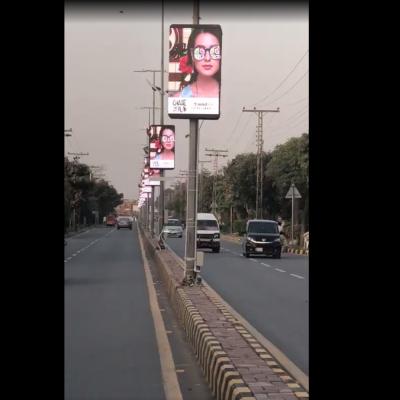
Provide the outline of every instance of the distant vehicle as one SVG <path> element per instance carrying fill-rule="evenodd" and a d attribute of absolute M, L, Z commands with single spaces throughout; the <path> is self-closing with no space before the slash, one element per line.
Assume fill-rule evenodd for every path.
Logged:
<path fill-rule="evenodd" d="M 180 220 L 176 219 L 168 219 L 167 223 L 164 225 L 163 230 L 167 237 L 180 237 L 180 239 L 183 235 L 183 228 L 181 223 Z"/>
<path fill-rule="evenodd" d="M 116 219 L 114 215 L 109 215 L 108 217 L 107 215 L 106 222 L 106 226 L 115 226 L 116 222 Z"/>
<path fill-rule="evenodd" d="M 121 228 L 127 228 L 132 229 L 132 222 L 130 218 L 131 217 L 125 216 L 127 217 L 123 216 L 125 217 L 118 217 L 116 225 L 118 230 Z"/>
<path fill-rule="evenodd" d="M 211 213 L 197 213 L 197 248 L 210 248 L 213 252 L 218 253 L 220 252 L 220 230 L 219 226 L 218 221 L 215 216 Z"/>
<path fill-rule="evenodd" d="M 247 221 L 246 227 L 246 231 L 242 245 L 243 247 L 243 256 L 248 257 L 251 255 L 269 255 L 275 258 L 281 258 L 281 250 L 282 246 L 277 222 L 270 220 L 259 220 L 256 219 Z"/>

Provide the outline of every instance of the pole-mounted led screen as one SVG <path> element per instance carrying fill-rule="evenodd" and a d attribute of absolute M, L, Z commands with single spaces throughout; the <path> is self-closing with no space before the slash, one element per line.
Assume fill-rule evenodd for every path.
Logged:
<path fill-rule="evenodd" d="M 175 169 L 175 125 L 150 125 L 151 135 L 149 141 L 149 147 L 150 169 Z"/>
<path fill-rule="evenodd" d="M 149 181 L 148 185 L 153 186 L 160 186 L 160 170 L 158 169 L 150 169 L 149 174 Z"/>
<path fill-rule="evenodd" d="M 169 70 L 168 93 L 168 113 L 170 118 L 201 119 L 218 119 L 220 115 L 221 64 L 222 58 L 222 31 L 220 25 L 175 25 L 170 25 L 169 40 Z"/>

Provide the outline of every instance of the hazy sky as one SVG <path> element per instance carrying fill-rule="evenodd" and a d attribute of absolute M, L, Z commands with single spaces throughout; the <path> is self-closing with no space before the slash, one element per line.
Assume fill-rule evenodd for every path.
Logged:
<path fill-rule="evenodd" d="M 66 152 L 88 152 L 90 156 L 82 156 L 80 162 L 103 166 L 106 177 L 116 189 L 130 199 L 138 197 L 138 185 L 143 165 L 143 147 L 148 141 L 144 130 L 148 124 L 148 111 L 138 108 L 152 106 L 153 93 L 145 78 L 152 81 L 153 73 L 136 73 L 132 70 L 149 69 L 161 70 L 161 1 L 148 6 L 115 2 L 101 7 L 93 5 L 83 7 L 67 4 L 65 8 L 65 129 L 73 128 L 73 136 L 66 138 Z M 205 4 L 200 0 L 200 24 L 221 24 L 223 34 L 222 49 L 221 116 L 219 120 L 201 121 L 199 160 L 212 160 L 205 155 L 204 148 L 227 149 L 229 157 L 220 162 L 221 166 L 242 152 L 256 152 L 256 136 L 257 114 L 242 112 L 242 106 L 273 109 L 280 106 L 280 113 L 264 114 L 264 150 L 268 151 L 289 138 L 308 132 L 308 42 L 308 8 L 306 4 L 280 7 L 246 4 Z M 164 123 L 176 125 L 176 169 L 166 172 L 167 177 L 179 175 L 179 170 L 188 170 L 188 144 L 189 120 L 169 119 L 166 109 L 167 101 L 165 97 Z M 170 23 L 192 23 L 192 3 L 176 3 L 165 0 L 164 23 L 164 67 L 168 71 L 168 33 Z M 156 85 L 161 86 L 160 73 L 156 73 Z M 156 106 L 160 106 L 160 97 L 156 94 Z M 160 113 L 156 110 L 156 123 L 159 123 Z M 166 89 L 168 75 L 164 79 Z"/>

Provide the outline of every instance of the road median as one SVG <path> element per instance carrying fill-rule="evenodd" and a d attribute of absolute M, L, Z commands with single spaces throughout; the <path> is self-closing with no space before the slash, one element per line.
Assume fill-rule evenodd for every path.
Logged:
<path fill-rule="evenodd" d="M 240 318 L 233 314 L 229 308 L 215 292 L 205 284 L 191 286 L 182 286 L 184 276 L 183 261 L 168 249 L 160 250 L 156 241 L 140 229 L 146 254 L 159 270 L 167 290 L 169 299 L 179 319 L 215 398 L 219 400 L 243 399 L 252 400 L 260 399 L 291 400 L 302 398 L 308 398 L 308 377 L 294 371 L 297 367 L 282 364 L 274 354 L 265 347 L 249 330 Z"/>

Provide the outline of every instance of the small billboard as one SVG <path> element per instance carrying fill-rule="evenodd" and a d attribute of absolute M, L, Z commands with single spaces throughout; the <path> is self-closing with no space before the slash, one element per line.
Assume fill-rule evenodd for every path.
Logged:
<path fill-rule="evenodd" d="M 175 169 L 175 125 L 150 125 L 151 135 L 149 139 L 149 151 L 150 169 L 155 169 L 159 170 L 164 169 Z"/>

